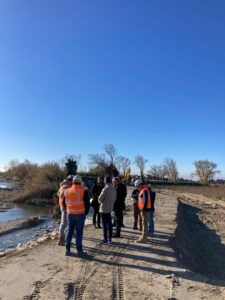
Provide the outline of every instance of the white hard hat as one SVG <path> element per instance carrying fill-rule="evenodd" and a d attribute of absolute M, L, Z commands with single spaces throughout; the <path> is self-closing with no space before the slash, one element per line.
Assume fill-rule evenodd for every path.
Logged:
<path fill-rule="evenodd" d="M 73 178 L 73 182 L 77 183 L 81 183 L 82 181 L 82 180 L 81 176 L 77 175 L 76 174 Z"/>
<path fill-rule="evenodd" d="M 139 187 L 138 186 L 143 184 L 141 180 L 139 179 L 135 181 L 135 187 Z"/>

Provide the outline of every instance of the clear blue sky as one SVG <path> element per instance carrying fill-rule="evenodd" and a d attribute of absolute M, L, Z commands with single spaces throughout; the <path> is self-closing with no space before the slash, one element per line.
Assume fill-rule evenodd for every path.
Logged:
<path fill-rule="evenodd" d="M 133 161 L 135 154 L 140 154 L 149 160 L 147 169 L 153 164 L 159 164 L 167 157 L 175 158 L 181 175 L 188 174 L 193 171 L 193 160 L 208 159 L 217 163 L 224 177 L 225 170 L 225 1 L 221 0 L 148 0 L 144 1 L 128 0 L 69 1 L 49 0 L 30 1 L 20 0 L 1 0 L 0 5 L 0 152 L 0 169 L 12 159 L 22 160 L 27 159 L 39 163 L 63 158 L 67 154 L 82 154 L 81 165 L 86 167 L 89 153 L 102 153 L 104 144 L 111 143 L 115 145 L 120 155 L 128 156 Z"/>

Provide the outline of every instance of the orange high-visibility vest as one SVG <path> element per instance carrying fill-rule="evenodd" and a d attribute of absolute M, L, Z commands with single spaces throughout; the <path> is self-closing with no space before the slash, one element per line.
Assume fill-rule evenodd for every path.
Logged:
<path fill-rule="evenodd" d="M 150 189 L 146 186 L 144 187 L 143 187 L 139 193 L 138 201 L 137 205 L 138 203 L 138 209 L 142 210 L 144 207 L 144 206 L 143 194 L 146 190 L 148 194 L 148 200 L 147 204 L 145 208 L 150 209 L 151 207 L 151 200 Z"/>
<path fill-rule="evenodd" d="M 86 189 L 84 186 L 76 184 L 73 184 L 72 187 L 66 190 L 65 191 L 64 193 L 65 197 L 65 201 L 68 215 L 69 214 L 85 214 L 84 196 L 84 192 Z"/>

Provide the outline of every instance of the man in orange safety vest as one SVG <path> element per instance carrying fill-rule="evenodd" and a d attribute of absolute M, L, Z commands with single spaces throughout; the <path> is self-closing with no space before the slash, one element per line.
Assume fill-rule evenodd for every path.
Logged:
<path fill-rule="evenodd" d="M 148 232 L 149 212 L 151 208 L 151 197 L 150 190 L 147 185 L 146 187 L 140 179 L 135 181 L 135 186 L 138 190 L 138 201 L 137 205 L 141 215 L 142 219 L 142 234 L 140 238 L 135 242 L 139 243 L 145 243 L 147 240 Z"/>
<path fill-rule="evenodd" d="M 72 254 L 70 250 L 71 246 L 71 241 L 75 229 L 76 231 L 76 241 L 77 255 L 82 255 L 87 253 L 83 251 L 82 241 L 83 235 L 83 231 L 85 220 L 85 218 L 89 211 L 90 205 L 90 201 L 87 189 L 82 183 L 82 179 L 79 175 L 75 175 L 73 179 L 73 185 L 68 189 L 64 190 L 64 199 L 66 207 L 68 223 L 68 229 L 66 237 L 66 243 L 65 241 L 66 250 L 65 255 L 68 256 Z"/>

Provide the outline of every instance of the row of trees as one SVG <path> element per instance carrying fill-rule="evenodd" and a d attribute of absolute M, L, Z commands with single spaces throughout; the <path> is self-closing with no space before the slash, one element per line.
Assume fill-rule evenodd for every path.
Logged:
<path fill-rule="evenodd" d="M 54 162 L 44 164 L 40 166 L 32 163 L 27 160 L 21 163 L 15 160 L 11 161 L 8 168 L 7 175 L 8 178 L 29 183 L 30 186 L 33 183 L 46 186 L 46 184 L 57 186 L 59 182 L 69 174 L 75 175 L 77 172 L 79 164 L 81 160 L 81 155 L 76 156 L 74 155 L 68 155 L 58 163 Z M 89 154 L 89 163 L 91 167 L 87 173 L 96 176 L 100 175 L 102 176 L 107 175 L 116 176 L 120 175 L 124 177 L 127 182 L 131 177 L 131 160 L 125 156 L 117 155 L 117 150 L 113 144 L 106 144 L 104 147 L 104 153 Z M 140 176 L 144 181 L 145 174 L 151 178 L 157 180 L 168 180 L 174 182 L 178 182 L 178 169 L 176 165 L 176 161 L 170 158 L 166 158 L 160 165 L 152 165 L 149 170 L 145 172 L 146 166 L 148 160 L 139 154 L 135 156 L 133 163 L 139 168 Z M 208 183 L 218 172 L 216 163 L 206 160 L 194 161 L 195 170 L 192 174 L 192 176 L 198 176 L 199 180 L 202 184 Z"/>
<path fill-rule="evenodd" d="M 104 147 L 105 153 L 101 154 L 89 154 L 89 160 L 90 166 L 95 166 L 89 170 L 95 173 L 110 174 L 116 176 L 120 174 L 126 178 L 130 173 L 131 160 L 124 156 L 117 156 L 117 151 L 114 145 L 110 144 L 106 144 Z M 162 180 L 166 179 L 173 182 L 177 182 L 179 174 L 175 159 L 170 158 L 166 158 L 161 165 L 152 165 L 149 171 L 147 171 L 147 175 L 151 176 L 153 179 Z M 193 162 L 195 170 L 190 176 L 197 176 L 202 184 L 207 184 L 214 176 L 221 172 L 217 168 L 217 164 L 211 161 L 207 160 L 198 160 Z M 147 160 L 141 155 L 139 154 L 134 157 L 134 163 L 138 168 L 140 172 L 140 176 L 144 181 L 144 176 Z"/>

